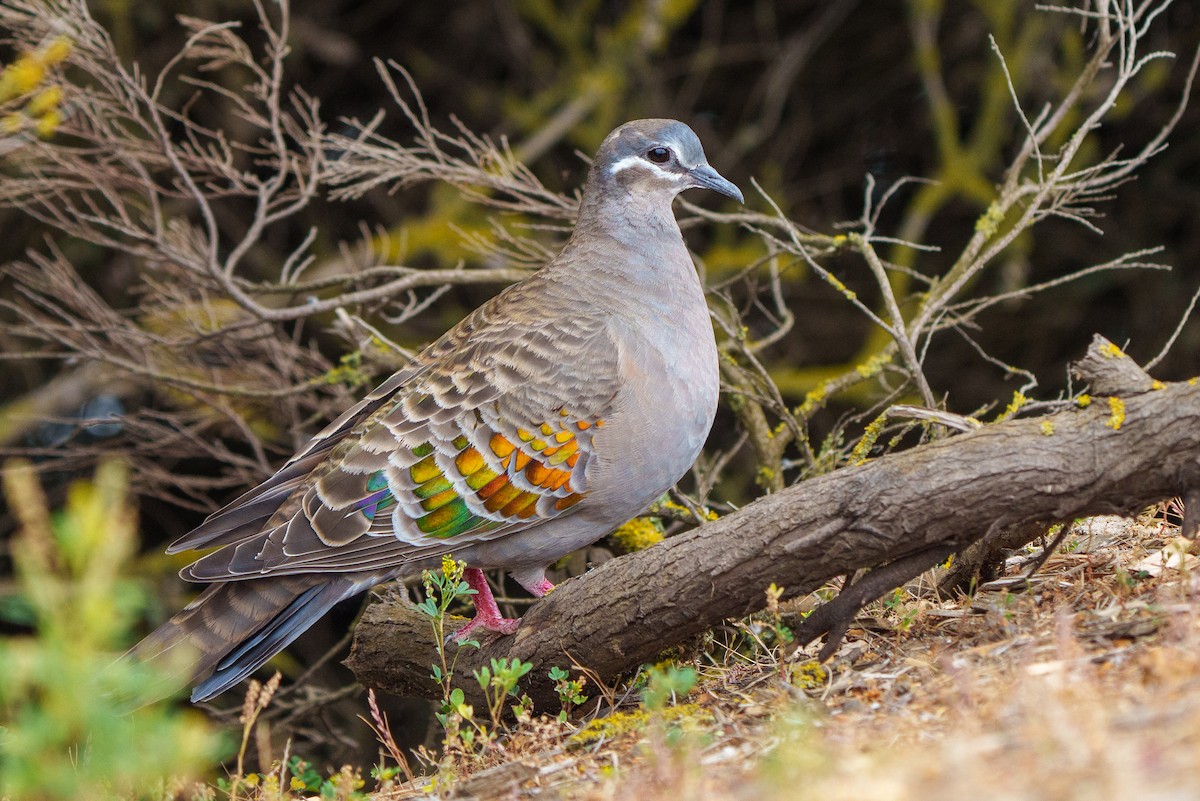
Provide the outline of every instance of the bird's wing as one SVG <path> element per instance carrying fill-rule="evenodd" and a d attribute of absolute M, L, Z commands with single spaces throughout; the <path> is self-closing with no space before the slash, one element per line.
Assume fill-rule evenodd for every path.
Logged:
<path fill-rule="evenodd" d="M 503 536 L 569 513 L 587 494 L 588 465 L 595 459 L 591 439 L 610 413 L 618 384 L 617 350 L 602 319 L 573 318 L 560 311 L 546 315 L 546 289 L 528 281 L 496 296 L 423 353 L 412 367 L 388 381 L 314 439 L 275 476 L 219 512 L 172 548 L 225 545 L 184 569 L 183 577 L 206 582 L 311 572 L 383 571 L 423 556 L 451 552 L 474 542 Z"/>

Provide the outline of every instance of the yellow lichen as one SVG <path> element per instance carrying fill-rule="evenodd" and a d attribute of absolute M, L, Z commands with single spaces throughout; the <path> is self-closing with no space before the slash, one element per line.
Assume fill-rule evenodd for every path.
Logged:
<path fill-rule="evenodd" d="M 765 488 L 769 486 L 775 479 L 777 474 L 771 467 L 762 466 L 756 471 L 755 482 L 758 486 Z"/>
<path fill-rule="evenodd" d="M 61 114 L 56 111 L 49 111 L 38 117 L 35 125 L 35 129 L 38 135 L 43 138 L 48 138 L 56 132 L 62 120 Z"/>
<path fill-rule="evenodd" d="M 831 274 L 827 273 L 824 276 L 825 280 L 835 289 L 845 297 L 850 300 L 856 299 L 856 293 L 852 290 L 848 289 L 839 279 Z"/>
<path fill-rule="evenodd" d="M 1080 394 L 1075 401 L 1076 405 L 1080 408 L 1086 408 L 1091 404 L 1092 400 L 1091 396 L 1087 394 Z"/>
<path fill-rule="evenodd" d="M 343 384 L 351 388 L 356 388 L 372 380 L 372 376 L 363 366 L 363 356 L 361 351 L 353 351 L 342 356 L 339 361 L 339 365 L 332 368 L 320 377 L 321 382 L 327 385 L 336 385 Z"/>
<path fill-rule="evenodd" d="M 792 666 L 790 672 L 790 681 L 792 685 L 804 689 L 812 689 L 824 685 L 828 677 L 826 669 L 819 663 L 815 661 L 811 661 Z"/>
<path fill-rule="evenodd" d="M 671 500 L 666 495 L 652 505 L 648 516 L 653 517 L 660 515 L 688 521 L 695 520 L 693 510 Z M 718 520 L 720 515 L 710 509 L 699 509 L 705 520 Z"/>
<path fill-rule="evenodd" d="M 853 449 L 849 457 L 849 464 L 858 465 L 867 461 L 867 455 L 882 432 L 887 420 L 886 412 L 876 417 L 865 429 L 863 436 Z"/>
<path fill-rule="evenodd" d="M 829 392 L 831 385 L 830 381 L 825 381 L 806 393 L 804 400 L 795 410 L 796 415 L 803 418 L 807 418 L 811 413 L 824 404 Z"/>
<path fill-rule="evenodd" d="M 1119 430 L 1125 419 L 1125 405 L 1122 399 L 1112 396 L 1107 399 L 1111 414 L 1109 420 L 1104 424 L 1115 431 Z"/>
<path fill-rule="evenodd" d="M 1118 358 L 1126 356 L 1119 347 L 1110 342 L 1107 342 L 1099 348 L 1100 354 L 1108 358 Z"/>
<path fill-rule="evenodd" d="M 992 237 L 998 230 L 1000 225 L 1004 218 L 1004 214 L 1000 208 L 998 202 L 994 201 L 980 218 L 978 218 L 975 224 L 975 228 L 976 232 L 981 233 L 986 237 Z"/>
<path fill-rule="evenodd" d="M 41 84 L 45 77 L 45 67 L 41 60 L 30 55 L 26 55 L 19 58 L 5 69 L 0 81 L 7 99 L 27 94 Z"/>
<path fill-rule="evenodd" d="M 663 540 L 664 534 L 661 525 L 656 518 L 648 517 L 638 517 L 624 524 L 612 533 L 612 538 L 623 551 L 629 553 L 644 550 Z"/>
<path fill-rule="evenodd" d="M 836 386 L 836 381 L 827 379 L 822 381 L 806 393 L 803 402 L 794 409 L 794 415 L 803 418 L 807 418 L 820 408 L 824 406 Z M 887 365 L 893 361 L 888 353 L 876 353 L 860 364 L 855 365 L 853 369 L 862 379 L 870 378 L 878 374 Z"/>
<path fill-rule="evenodd" d="M 879 373 L 883 367 L 891 362 L 891 356 L 885 353 L 877 353 L 869 358 L 865 363 L 855 366 L 855 370 L 862 378 L 869 378 Z"/>
<path fill-rule="evenodd" d="M 652 713 L 642 708 L 626 712 L 620 712 L 591 721 L 572 738 L 576 743 L 583 744 L 594 741 L 615 739 L 633 733 L 639 733 L 656 717 L 665 722 L 693 722 L 698 724 L 711 722 L 712 718 L 711 712 L 694 703 L 666 707 L 657 713 Z"/>
<path fill-rule="evenodd" d="M 62 100 L 63 96 L 62 89 L 56 86 L 51 86 L 39 92 L 30 100 L 26 106 L 27 113 L 37 116 L 56 111 Z"/>
<path fill-rule="evenodd" d="M 49 65 L 53 65 L 64 61 L 70 53 L 72 48 L 70 41 L 62 36 L 54 40 L 44 49 L 39 54 L 43 64 Z"/>
<path fill-rule="evenodd" d="M 1151 388 L 1153 390 L 1160 390 L 1165 388 L 1165 384 L 1161 381 L 1156 379 L 1152 381 Z"/>
<path fill-rule="evenodd" d="M 40 51 L 24 53 L 0 71 L 0 104 L 27 96 L 34 92 L 47 80 L 49 68 L 65 59 L 70 51 L 69 41 L 59 38 Z M 25 114 L 35 121 L 35 126 L 41 135 L 48 135 L 56 129 L 60 121 L 58 108 L 62 99 L 62 90 L 57 87 L 49 87 L 37 93 L 26 105 Z M 11 120 L 5 126 L 8 132 L 14 131 Z"/>
<path fill-rule="evenodd" d="M 1046 436 L 1051 436 L 1054 432 L 1054 424 L 1049 420 L 1043 420 L 1040 425 L 1041 433 Z"/>
<path fill-rule="evenodd" d="M 1027 396 L 1019 391 L 1013 393 L 1013 398 L 1003 412 L 996 418 L 996 422 L 1000 422 L 1012 418 L 1028 400 Z"/>

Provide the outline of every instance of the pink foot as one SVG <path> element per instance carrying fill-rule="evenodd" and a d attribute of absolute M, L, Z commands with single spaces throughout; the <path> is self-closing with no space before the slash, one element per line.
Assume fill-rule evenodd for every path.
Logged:
<path fill-rule="evenodd" d="M 447 640 L 453 640 L 459 643 L 471 638 L 477 630 L 482 629 L 508 635 L 515 633 L 520 623 L 519 619 L 504 618 L 499 610 L 487 580 L 481 570 L 468 567 L 464 572 L 464 578 L 470 587 L 477 592 L 473 597 L 476 614 L 465 626 L 447 636 Z"/>

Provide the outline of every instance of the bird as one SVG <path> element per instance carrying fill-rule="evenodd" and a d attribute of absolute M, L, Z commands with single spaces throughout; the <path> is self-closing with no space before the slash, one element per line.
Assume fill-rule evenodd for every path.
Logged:
<path fill-rule="evenodd" d="M 460 640 L 487 631 L 512 634 L 520 621 L 502 617 L 482 570 L 503 569 L 536 598 L 553 590 L 545 569 L 567 554 L 593 543 L 644 510 L 691 469 L 713 424 L 719 393 L 717 348 L 704 290 L 671 207 L 676 196 L 687 188 L 707 188 L 744 204 L 743 193 L 708 164 L 700 139 L 685 122 L 645 118 L 620 125 L 603 140 L 587 173 L 574 229 L 560 252 L 534 273 L 488 300 L 311 439 L 270 478 L 229 503 L 168 547 L 168 553 L 215 548 L 180 571 L 183 579 L 208 585 L 193 601 L 131 649 L 132 658 L 152 663 L 186 651 L 193 702 L 208 700 L 241 682 L 340 602 L 385 581 L 408 578 L 439 566 L 446 554 L 466 564 L 464 579 L 474 591 L 475 616 L 457 635 Z"/>

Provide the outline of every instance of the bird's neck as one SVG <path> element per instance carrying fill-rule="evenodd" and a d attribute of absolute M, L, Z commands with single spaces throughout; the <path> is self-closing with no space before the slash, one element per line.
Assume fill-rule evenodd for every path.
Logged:
<path fill-rule="evenodd" d="M 667 199 L 657 205 L 633 202 L 625 204 L 611 203 L 611 195 L 602 206 L 582 206 L 575 231 L 559 256 L 545 269 L 546 278 L 564 288 L 580 314 L 584 308 L 600 314 L 611 314 L 634 326 L 648 325 L 657 331 L 666 320 L 681 340 L 691 342 L 701 336 L 713 337 L 702 286 Z"/>
<path fill-rule="evenodd" d="M 585 189 L 574 232 L 562 253 L 566 259 L 586 264 L 591 269 L 614 273 L 633 283 L 661 286 L 664 281 L 677 282 L 685 274 L 695 281 L 694 268 L 672 209 L 673 195 L 632 193 L 613 180 L 603 187 L 597 186 L 597 176 L 593 175 Z"/>

